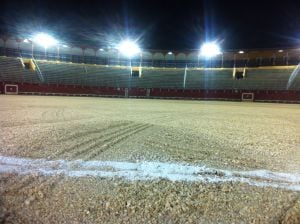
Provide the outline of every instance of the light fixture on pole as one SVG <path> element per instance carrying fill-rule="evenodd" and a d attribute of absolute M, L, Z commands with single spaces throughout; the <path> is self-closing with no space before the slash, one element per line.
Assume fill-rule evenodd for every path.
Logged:
<path fill-rule="evenodd" d="M 39 45 L 44 47 L 45 53 L 45 57 L 46 59 L 47 52 L 47 48 L 51 46 L 57 45 L 58 43 L 58 41 L 53 37 L 45 33 L 39 33 L 35 35 L 33 39 L 33 42 Z"/>
<path fill-rule="evenodd" d="M 137 43 L 134 41 L 128 39 L 121 42 L 117 45 L 117 49 L 119 52 L 120 53 L 129 59 L 130 74 L 132 75 L 132 58 L 137 55 L 140 54 L 141 54 L 141 50 Z"/>
<path fill-rule="evenodd" d="M 204 56 L 205 58 L 209 58 L 209 59 L 222 53 L 220 47 L 214 42 L 207 42 L 203 44 L 200 49 L 200 56 Z"/>

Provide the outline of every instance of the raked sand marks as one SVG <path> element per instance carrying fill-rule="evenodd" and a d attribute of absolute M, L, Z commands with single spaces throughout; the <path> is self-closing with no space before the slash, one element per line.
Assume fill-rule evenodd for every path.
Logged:
<path fill-rule="evenodd" d="M 90 176 L 94 177 L 111 178 L 123 178 L 129 181 L 143 181 L 159 179 L 166 179 L 172 181 L 202 182 L 207 183 L 239 182 L 258 187 L 269 187 L 295 191 L 300 191 L 300 174 L 275 172 L 267 170 L 239 171 L 227 170 L 211 168 L 204 166 L 196 166 L 179 163 L 148 162 L 148 161 L 134 163 L 130 162 L 110 161 L 90 161 L 76 160 L 72 161 L 58 160 L 32 159 L 4 156 L 0 156 L 0 173 L 16 173 L 21 175 L 32 174 L 38 174 L 48 176 L 62 175 L 70 177 L 86 177 Z"/>

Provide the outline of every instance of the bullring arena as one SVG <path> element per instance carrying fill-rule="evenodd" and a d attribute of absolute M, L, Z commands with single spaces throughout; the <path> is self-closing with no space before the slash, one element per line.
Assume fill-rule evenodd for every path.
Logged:
<path fill-rule="evenodd" d="M 300 217 L 300 150 L 300 112 L 298 104 L 272 104 L 268 103 L 132 99 L 49 96 L 16 96 L 0 95 L 0 131 L 1 209 L 0 213 L 2 222 L 15 223 L 122 223 L 130 222 L 151 223 L 299 223 Z"/>
<path fill-rule="evenodd" d="M 43 48 L 30 39 L 10 38 L 0 38 L 0 218 L 0 223 L 300 223 L 300 78 L 299 49 L 292 49 L 238 52 L 225 52 L 215 55 L 213 59 L 201 58 L 198 52 L 159 52 L 150 50 L 128 60 L 112 48 L 95 51 L 91 48 L 67 47 L 48 46 Z"/>

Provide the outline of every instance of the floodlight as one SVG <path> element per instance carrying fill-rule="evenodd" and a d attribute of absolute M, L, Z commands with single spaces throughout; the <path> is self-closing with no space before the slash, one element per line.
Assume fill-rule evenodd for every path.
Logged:
<path fill-rule="evenodd" d="M 215 56 L 222 53 L 221 52 L 221 51 L 219 46 L 214 42 L 208 42 L 206 43 L 205 43 L 201 46 L 200 51 L 200 55 L 201 55 L 205 57 L 210 58 Z"/>
<path fill-rule="evenodd" d="M 130 58 L 136 55 L 141 52 L 141 50 L 137 44 L 133 41 L 129 40 L 125 40 L 121 42 L 117 47 L 118 50 L 124 55 Z"/>
<path fill-rule="evenodd" d="M 104 51 L 104 49 L 102 48 L 98 49 L 101 51 Z"/>
<path fill-rule="evenodd" d="M 244 52 L 245 51 L 241 50 L 237 53 L 242 54 L 244 54 Z"/>
<path fill-rule="evenodd" d="M 168 55 L 172 55 L 173 54 L 170 50 L 170 52 L 168 52 Z"/>
<path fill-rule="evenodd" d="M 34 36 L 33 41 L 38 44 L 44 47 L 45 48 L 52 46 L 57 44 L 59 42 L 56 39 L 49 35 L 44 33 L 38 33 L 38 34 Z"/>
<path fill-rule="evenodd" d="M 284 51 L 282 50 L 278 50 L 279 53 L 282 53 Z"/>

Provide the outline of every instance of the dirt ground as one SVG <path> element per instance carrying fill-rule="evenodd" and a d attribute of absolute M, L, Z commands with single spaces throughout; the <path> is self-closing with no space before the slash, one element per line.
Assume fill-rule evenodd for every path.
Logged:
<path fill-rule="evenodd" d="M 121 161 L 136 163 L 144 161 L 157 161 L 167 163 L 181 163 L 197 166 L 205 166 L 219 169 L 244 171 L 265 170 L 295 174 L 300 174 L 300 105 L 232 102 L 123 99 L 43 96 L 8 96 L 0 95 L 0 156 L 36 159 L 45 159 L 51 161 L 64 160 L 68 161 L 81 160 Z M 119 177 L 107 178 L 90 176 L 74 177 L 59 175 L 46 176 L 39 173 L 30 173 L 6 172 L 0 169 L 0 223 L 7 223 L 300 223 L 300 191 L 250 185 L 242 182 L 230 182 L 216 183 L 196 181 L 172 181 L 162 178 L 151 180 L 127 180 Z"/>

